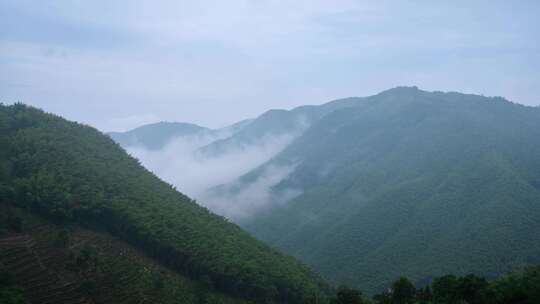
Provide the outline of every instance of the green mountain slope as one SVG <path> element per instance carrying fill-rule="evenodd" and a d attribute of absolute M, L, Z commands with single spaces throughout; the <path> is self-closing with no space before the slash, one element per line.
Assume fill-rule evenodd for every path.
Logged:
<path fill-rule="evenodd" d="M 203 283 L 188 278 L 161 265 L 156 261 L 147 257 L 134 247 L 103 231 L 95 231 L 72 225 L 56 225 L 23 209 L 0 203 L 0 303 L 20 303 L 9 302 L 1 291 L 5 285 L 14 285 L 29 303 L 72 304 L 115 303 L 249 303 L 211 289 Z"/>
<path fill-rule="evenodd" d="M 248 146 L 259 144 L 268 138 L 289 136 L 292 139 L 303 133 L 307 127 L 325 115 L 335 110 L 354 106 L 363 99 L 357 98 L 346 98 L 337 100 L 318 106 L 303 106 L 295 108 L 291 110 L 270 110 L 262 114 L 240 130 L 228 137 L 218 140 L 200 148 L 201 152 L 210 156 L 215 156 L 230 150 L 241 150 Z"/>
<path fill-rule="evenodd" d="M 61 118 L 21 104 L 0 107 L 0 200 L 5 204 L 13 204 L 60 224 L 83 225 L 94 229 L 104 229 L 114 236 L 125 241 L 167 267 L 197 282 L 204 282 L 208 289 L 214 289 L 233 297 L 251 300 L 256 302 L 299 303 L 324 289 L 324 284 L 305 267 L 294 259 L 278 252 L 251 237 L 237 226 L 211 213 L 154 176 L 108 137 L 90 127 L 67 121 Z"/>
<path fill-rule="evenodd" d="M 258 237 L 300 258 L 333 282 L 352 284 L 370 293 L 381 290 L 393 279 L 405 274 L 418 283 L 445 273 L 463 274 L 471 272 L 492 277 L 523 265 L 540 263 L 540 109 L 513 104 L 503 99 L 453 93 L 427 92 L 412 88 L 396 88 L 368 98 L 354 108 L 335 111 L 323 117 L 270 162 L 241 178 L 239 184 L 248 184 L 269 166 L 294 166 L 292 173 L 273 188 L 273 193 L 293 189 L 303 193 L 287 203 L 281 202 L 272 210 L 241 224 Z"/>

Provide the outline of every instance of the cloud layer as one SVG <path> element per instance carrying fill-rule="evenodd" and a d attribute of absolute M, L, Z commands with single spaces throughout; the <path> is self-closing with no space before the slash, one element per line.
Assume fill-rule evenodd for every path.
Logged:
<path fill-rule="evenodd" d="M 246 184 L 242 184 L 237 191 L 209 192 L 203 193 L 200 197 L 202 204 L 218 214 L 234 220 L 240 222 L 259 212 L 271 207 L 275 204 L 281 204 L 300 194 L 302 190 L 296 189 L 290 189 L 278 192 L 272 191 L 273 187 L 288 176 L 294 170 L 294 166 L 273 166 L 271 165 L 264 168 L 263 172 L 253 182 Z"/>
<path fill-rule="evenodd" d="M 261 177 L 238 193 L 216 195 L 206 191 L 216 186 L 233 183 L 237 178 L 267 161 L 282 150 L 297 136 L 298 132 L 291 133 L 277 136 L 264 136 L 256 142 L 246 146 L 230 147 L 218 155 L 209 156 L 198 151 L 198 149 L 222 137 L 219 136 L 203 136 L 178 138 L 174 139 L 161 150 L 151 150 L 141 147 L 127 147 L 128 153 L 140 160 L 143 165 L 164 180 L 176 186 L 178 190 L 198 200 L 198 202 L 217 213 L 232 219 L 241 219 L 247 217 L 265 206 L 270 201 L 270 188 L 288 175 L 293 167 L 272 167 L 267 169 Z M 291 196 L 295 194 L 292 190 L 287 196 Z"/>

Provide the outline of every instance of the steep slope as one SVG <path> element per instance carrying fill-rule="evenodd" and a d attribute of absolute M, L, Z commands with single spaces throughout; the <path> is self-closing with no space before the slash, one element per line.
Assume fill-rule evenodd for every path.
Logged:
<path fill-rule="evenodd" d="M 71 225 L 55 225 L 24 210 L 0 203 L 0 277 L 8 277 L 12 284 L 17 284 L 28 303 L 88 303 L 206 303 L 241 303 L 242 301 L 211 290 L 206 286 L 170 270 L 142 254 L 135 248 L 103 231 L 94 231 Z M 0 302 L 5 299 L 0 293 Z"/>
<path fill-rule="evenodd" d="M 519 266 L 540 262 L 540 109 L 513 104 L 503 99 L 453 93 L 427 92 L 412 88 L 396 88 L 368 98 L 359 107 L 332 112 L 321 119 L 271 161 L 240 179 L 237 185 L 246 186 L 264 172 L 266 167 L 287 166 L 295 168 L 288 177 L 272 188 L 274 193 L 292 189 L 303 193 L 289 202 L 279 202 L 274 209 L 241 224 L 260 238 L 300 258 L 334 282 L 352 284 L 372 293 L 385 287 L 393 279 L 405 274 L 419 283 L 442 273 L 464 274 L 470 272 L 490 276 L 498 275 Z"/>
<path fill-rule="evenodd" d="M 59 117 L 19 104 L 0 107 L 0 197 L 2 202 L 16 205 L 58 223 L 89 226 L 93 229 L 105 229 L 114 236 L 127 242 L 157 261 L 192 280 L 205 283 L 207 290 L 215 289 L 231 296 L 261 302 L 298 303 L 324 289 L 324 284 L 306 268 L 294 259 L 278 252 L 251 237 L 237 226 L 209 212 L 150 173 L 109 138 L 90 127 L 67 121 Z"/>

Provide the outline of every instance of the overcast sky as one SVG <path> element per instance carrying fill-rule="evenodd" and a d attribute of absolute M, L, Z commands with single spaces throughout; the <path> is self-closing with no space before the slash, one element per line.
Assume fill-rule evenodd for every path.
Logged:
<path fill-rule="evenodd" d="M 106 131 L 123 130 L 159 120 L 192 122 L 211 127 L 217 127 L 257 115 L 270 108 L 289 108 L 305 104 L 316 104 L 341 97 L 370 95 L 398 85 L 416 85 L 425 90 L 455 91 L 502 96 L 519 103 L 536 106 L 540 101 L 540 1 L 298 1 L 147 1 L 137 0 L 115 1 L 54 1 L 0 0 L 0 102 L 22 101 L 73 120 L 85 122 Z"/>

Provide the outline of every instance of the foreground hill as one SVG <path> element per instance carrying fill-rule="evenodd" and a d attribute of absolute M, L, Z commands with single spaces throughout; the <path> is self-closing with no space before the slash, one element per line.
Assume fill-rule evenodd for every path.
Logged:
<path fill-rule="evenodd" d="M 110 303 L 228 303 L 232 304 L 248 302 L 208 288 L 204 282 L 199 282 L 169 269 L 142 253 L 136 248 L 102 230 L 96 231 L 75 225 L 56 224 L 34 215 L 23 209 L 0 203 L 0 303 L 12 304 L 27 303 L 75 304 Z M 25 299 L 18 302 L 14 298 Z"/>
<path fill-rule="evenodd" d="M 309 270 L 294 259 L 278 252 L 251 237 L 237 226 L 211 213 L 154 176 L 108 137 L 90 127 L 67 121 L 61 118 L 21 104 L 10 106 L 0 105 L 0 201 L 4 205 L 17 206 L 26 215 L 35 214 L 45 219 L 47 224 L 55 223 L 61 227 L 85 228 L 98 234 L 97 239 L 119 238 L 133 248 L 138 255 L 145 255 L 199 286 L 197 293 L 213 294 L 217 292 L 232 298 L 249 300 L 254 302 L 299 303 L 325 289 L 324 285 Z M 35 241 L 37 235 L 31 232 L 24 236 L 13 236 Z M 99 249 L 100 245 L 88 240 L 89 244 Z"/>
<path fill-rule="evenodd" d="M 330 112 L 315 123 L 272 160 L 241 178 L 232 188 L 248 187 L 268 167 L 288 166 L 294 170 L 271 190 L 275 193 L 293 190 L 301 194 L 286 202 L 278 202 L 273 209 L 262 213 L 241 225 L 260 238 L 300 258 L 333 282 L 351 284 L 371 293 L 381 290 L 395 278 L 405 274 L 417 283 L 427 282 L 430 278 L 447 273 L 465 274 L 470 272 L 492 277 L 521 266 L 540 262 L 540 109 L 513 104 L 503 99 L 455 93 L 427 92 L 412 88 L 396 88 L 365 99 L 354 107 Z"/>

